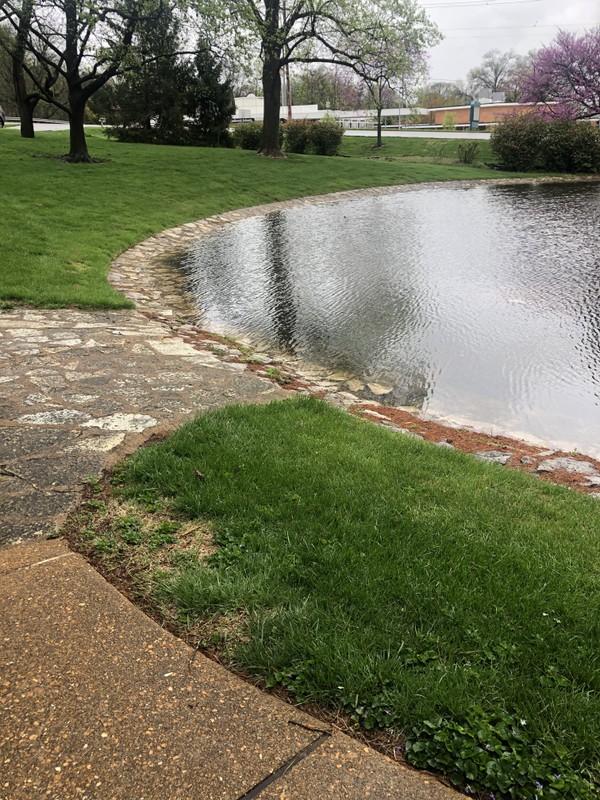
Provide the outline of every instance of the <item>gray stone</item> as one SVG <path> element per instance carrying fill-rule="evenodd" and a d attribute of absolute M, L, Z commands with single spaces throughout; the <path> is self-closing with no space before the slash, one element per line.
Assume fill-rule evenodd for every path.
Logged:
<path fill-rule="evenodd" d="M 105 417 L 90 420 L 81 427 L 92 427 L 104 430 L 132 432 L 138 433 L 157 424 L 157 420 L 151 416 L 143 414 L 116 413 Z"/>
<path fill-rule="evenodd" d="M 532 458 L 528 456 L 522 456 L 520 460 L 520 463 L 524 465 L 530 465 L 534 463 Z"/>
<path fill-rule="evenodd" d="M 486 451 L 479 451 L 474 454 L 477 458 L 485 462 L 503 465 L 507 464 L 512 459 L 512 453 L 494 450 L 490 450 Z"/>
<path fill-rule="evenodd" d="M 445 440 L 444 440 L 437 442 L 437 445 L 442 448 L 449 449 L 455 449 L 454 445 L 453 445 L 449 442 Z"/>
<path fill-rule="evenodd" d="M 563 470 L 570 473 L 575 473 L 593 477 L 599 476 L 598 470 L 590 462 L 578 460 L 574 458 L 566 457 L 557 457 L 559 458 L 549 459 L 544 461 L 539 464 L 536 470 L 538 472 L 552 472 L 558 470 Z"/>
<path fill-rule="evenodd" d="M 77 424 L 90 419 L 90 415 L 77 410 L 69 409 L 63 409 L 55 411 L 42 412 L 35 414 L 28 414 L 20 416 L 18 420 L 24 423 L 34 425 L 52 425 Z"/>

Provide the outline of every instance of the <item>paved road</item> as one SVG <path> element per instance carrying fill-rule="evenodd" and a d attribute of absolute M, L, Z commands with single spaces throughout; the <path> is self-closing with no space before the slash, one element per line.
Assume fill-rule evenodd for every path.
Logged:
<path fill-rule="evenodd" d="M 449 139 L 490 139 L 490 133 L 483 132 L 457 131 L 444 131 L 440 130 L 432 131 L 407 131 L 387 130 L 382 132 L 383 138 L 426 138 Z M 35 124 L 35 132 L 68 130 L 68 122 L 41 122 Z M 375 131 L 371 130 L 349 130 L 345 132 L 345 136 L 371 137 L 375 137 Z M 6 130 L 18 130 L 18 126 L 14 128 L 6 128 Z M 100 127 L 98 126 L 85 126 L 88 127 Z"/>
<path fill-rule="evenodd" d="M 426 138 L 449 139 L 489 139 L 491 134 L 484 132 L 458 131 L 444 131 L 440 130 L 430 131 L 387 130 L 382 132 L 383 138 Z M 371 137 L 375 137 L 376 133 L 372 130 L 358 130 L 346 130 L 345 136 Z"/>

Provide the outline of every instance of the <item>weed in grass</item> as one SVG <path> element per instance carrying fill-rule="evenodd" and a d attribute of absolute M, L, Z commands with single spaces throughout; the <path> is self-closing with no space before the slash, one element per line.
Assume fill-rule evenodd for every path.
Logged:
<path fill-rule="evenodd" d="M 288 384 L 292 382 L 292 378 L 279 368 L 274 366 L 267 366 L 266 371 L 267 375 L 273 380 L 282 385 Z"/>
<path fill-rule="evenodd" d="M 87 475 L 84 479 L 84 483 L 88 489 L 91 493 L 96 494 L 102 492 L 102 485 L 101 481 L 99 477 L 95 475 Z"/>
<path fill-rule="evenodd" d="M 416 767 L 433 768 L 445 773 L 456 786 L 465 786 L 465 778 L 472 789 L 486 789 L 510 800 L 539 800 L 549 798 L 557 800 L 591 800 L 597 795 L 591 782 L 577 772 L 569 762 L 569 756 L 565 748 L 540 742 L 528 732 L 527 720 L 499 712 L 494 715 L 487 714 L 481 707 L 475 706 L 463 720 L 458 721 L 438 716 L 413 728 L 406 739 L 405 750 L 408 761 Z"/>

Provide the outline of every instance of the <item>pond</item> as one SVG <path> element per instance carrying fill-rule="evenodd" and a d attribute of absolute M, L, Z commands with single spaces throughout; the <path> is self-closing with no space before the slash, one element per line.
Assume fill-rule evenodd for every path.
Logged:
<path fill-rule="evenodd" d="M 492 431 L 538 439 L 553 446 L 600 456 L 600 184 L 551 184 L 432 188 L 327 204 L 306 205 L 230 225 L 198 241 L 181 262 L 207 327 L 223 332 L 241 333 L 307 361 L 350 373 L 391 389 L 382 402 L 415 406 L 431 414 Z"/>

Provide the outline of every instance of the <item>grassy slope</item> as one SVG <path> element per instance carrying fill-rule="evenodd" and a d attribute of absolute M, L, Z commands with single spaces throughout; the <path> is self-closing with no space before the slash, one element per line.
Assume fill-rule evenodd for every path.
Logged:
<path fill-rule="evenodd" d="M 374 147 L 374 139 L 366 137 L 344 137 L 341 154 L 357 158 L 373 157 L 392 158 L 424 157 L 431 159 L 439 158 L 450 159 L 458 159 L 459 145 L 469 144 L 469 141 L 453 139 L 437 139 L 393 137 L 384 138 L 384 144 L 380 151 Z M 478 143 L 478 151 L 475 159 L 478 164 L 491 163 L 496 160 L 491 153 L 489 140 L 481 139 Z"/>
<path fill-rule="evenodd" d="M 109 264 L 119 252 L 161 229 L 223 211 L 261 203 L 352 188 L 425 181 L 500 177 L 502 173 L 482 168 L 433 164 L 376 161 L 363 158 L 321 158 L 295 155 L 284 161 L 263 160 L 248 152 L 226 150 L 115 144 L 107 142 L 98 131 L 89 135 L 92 155 L 109 159 L 105 164 L 73 165 L 40 156 L 65 152 L 67 133 L 42 133 L 33 141 L 22 140 L 14 131 L 0 134 L 0 171 L 4 187 L 0 234 L 4 252 L 0 264 L 0 300 L 14 300 L 42 306 L 77 305 L 95 307 L 121 307 L 129 305 L 106 281 Z M 402 140 L 389 145 L 395 153 L 427 150 L 427 140 Z M 370 139 L 352 140 L 344 147 L 352 152 L 360 141 L 360 155 L 368 151 Z"/>
<path fill-rule="evenodd" d="M 565 745 L 564 772 L 571 757 L 578 769 L 600 767 L 600 550 L 598 502 L 568 490 L 449 451 L 401 437 L 308 399 L 255 407 L 235 407 L 199 417 L 159 445 L 140 450 L 125 466 L 126 495 L 147 500 L 154 492 L 174 499 L 177 510 L 192 518 L 211 519 L 222 543 L 215 564 L 172 572 L 169 593 L 185 614 L 202 616 L 241 611 L 248 616 L 251 638 L 236 645 L 232 660 L 265 679 L 283 683 L 300 698 L 349 707 L 363 706 L 375 720 L 405 727 L 441 713 L 462 720 L 474 705 L 526 719 L 530 733 L 544 746 Z M 128 559 L 119 549 L 118 562 Z M 198 481 L 198 468 L 207 478 Z"/>

